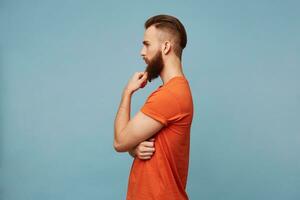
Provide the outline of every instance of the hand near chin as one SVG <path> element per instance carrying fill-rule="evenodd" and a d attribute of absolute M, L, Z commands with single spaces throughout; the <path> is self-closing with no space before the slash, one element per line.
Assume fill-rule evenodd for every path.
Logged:
<path fill-rule="evenodd" d="M 147 82 L 147 72 L 136 72 L 131 78 L 128 82 L 126 88 L 125 86 L 125 91 L 132 93 L 141 88 L 144 88 L 146 86 Z"/>

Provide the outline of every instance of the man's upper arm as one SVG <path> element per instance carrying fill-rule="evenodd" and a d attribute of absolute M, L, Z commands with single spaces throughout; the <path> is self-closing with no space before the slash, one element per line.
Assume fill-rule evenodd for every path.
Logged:
<path fill-rule="evenodd" d="M 126 127 L 122 130 L 120 134 L 119 141 L 115 141 L 115 149 L 120 152 L 124 152 L 130 150 L 141 142 L 142 142 L 150 138 L 158 132 L 164 125 L 160 122 L 144 114 L 143 112 L 139 111 L 128 123 Z"/>

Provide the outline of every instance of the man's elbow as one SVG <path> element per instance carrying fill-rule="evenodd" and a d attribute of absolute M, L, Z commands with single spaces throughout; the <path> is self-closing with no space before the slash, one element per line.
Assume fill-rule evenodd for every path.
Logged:
<path fill-rule="evenodd" d="M 121 152 L 119 153 L 128 151 L 125 147 L 125 146 L 116 141 L 114 141 L 114 145 L 113 145 L 116 152 Z"/>

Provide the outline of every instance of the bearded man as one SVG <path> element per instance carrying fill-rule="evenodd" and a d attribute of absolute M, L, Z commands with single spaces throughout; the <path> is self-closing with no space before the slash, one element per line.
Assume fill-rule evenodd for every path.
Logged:
<path fill-rule="evenodd" d="M 128 82 L 124 89 L 119 107 L 114 124 L 114 147 L 117 152 L 129 152 L 134 158 L 129 177 L 126 200 L 188 200 L 188 195 L 186 189 L 189 161 L 190 137 L 190 133 L 193 117 L 193 101 L 189 83 L 183 72 L 181 58 L 182 60 L 182 52 L 186 45 L 187 41 L 187 37 L 185 29 L 181 22 L 175 16 L 165 15 L 159 15 L 149 18 L 145 23 L 145 30 L 142 50 L 141 55 L 147 65 L 145 72 L 136 72 Z M 130 112 L 131 98 L 134 92 L 141 88 L 145 87 L 147 83 L 157 78 L 159 76 L 163 83 L 149 95 L 145 103 L 133 118 L 130 120 Z"/>

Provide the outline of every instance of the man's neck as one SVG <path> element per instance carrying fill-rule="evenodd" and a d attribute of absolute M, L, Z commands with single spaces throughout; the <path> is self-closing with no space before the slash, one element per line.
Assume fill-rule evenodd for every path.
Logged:
<path fill-rule="evenodd" d="M 160 77 L 163 83 L 164 84 L 168 82 L 168 81 L 174 77 L 179 76 L 184 76 L 182 68 L 182 65 L 180 59 L 176 57 L 174 57 L 164 61 L 164 68 L 160 74 Z"/>

